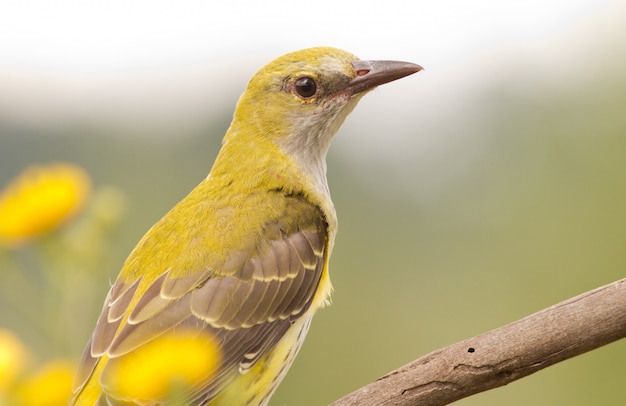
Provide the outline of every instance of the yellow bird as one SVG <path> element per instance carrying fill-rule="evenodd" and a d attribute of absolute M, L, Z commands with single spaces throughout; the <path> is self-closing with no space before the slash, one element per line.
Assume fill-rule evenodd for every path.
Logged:
<path fill-rule="evenodd" d="M 142 390 L 137 383 L 119 382 L 133 364 L 146 363 L 147 382 L 157 382 L 159 354 L 163 355 L 166 371 L 178 371 L 190 362 L 183 356 L 166 356 L 165 346 L 150 356 L 137 356 L 153 343 L 182 332 L 209 337 L 213 356 L 204 375 L 177 387 L 178 405 L 266 405 L 300 349 L 315 311 L 328 303 L 331 291 L 328 264 L 337 228 L 337 221 L 326 178 L 326 155 L 332 138 L 363 95 L 377 86 L 419 72 L 422 67 L 409 62 L 360 60 L 346 51 L 328 47 L 317 47 L 289 53 L 269 63 L 254 75 L 239 100 L 221 149 L 207 178 L 150 229 L 130 254 L 106 298 L 102 312 L 81 360 L 74 387 L 73 405 L 115 404 L 132 405 L 152 405 L 169 404 L 167 398 Z"/>

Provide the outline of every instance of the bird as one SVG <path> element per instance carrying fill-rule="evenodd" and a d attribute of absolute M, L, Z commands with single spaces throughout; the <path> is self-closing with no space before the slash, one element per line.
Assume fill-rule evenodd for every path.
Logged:
<path fill-rule="evenodd" d="M 314 47 L 285 54 L 270 62 L 255 73 L 237 103 L 232 121 L 223 139 L 221 148 L 207 177 L 149 230 L 130 253 L 106 297 L 102 311 L 80 361 L 74 383 L 71 405 L 165 405 L 167 400 L 116 392 L 114 366 L 160 337 L 187 330 L 197 335 L 205 333 L 213 340 L 216 356 L 210 374 L 192 385 L 179 389 L 180 405 L 266 405 L 293 362 L 306 336 L 314 313 L 329 303 L 332 289 L 329 274 L 329 261 L 337 230 L 337 216 L 330 195 L 326 174 L 326 155 L 333 138 L 346 118 L 365 94 L 378 86 L 418 72 L 423 68 L 415 63 L 383 60 L 362 60 L 345 51 L 330 47 Z"/>

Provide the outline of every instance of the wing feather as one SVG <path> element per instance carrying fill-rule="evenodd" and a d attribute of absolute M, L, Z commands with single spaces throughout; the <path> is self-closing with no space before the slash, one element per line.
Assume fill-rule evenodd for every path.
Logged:
<path fill-rule="evenodd" d="M 310 270 L 314 270 L 317 263 L 317 257 L 309 242 L 303 234 L 302 232 L 293 235 L 288 240 L 289 244 L 293 247 L 298 256 L 299 262 L 305 269 Z"/>
<path fill-rule="evenodd" d="M 280 340 L 293 323 L 307 311 L 318 287 L 327 258 L 328 241 L 326 221 L 320 209 L 300 195 L 281 195 L 279 216 L 265 224 L 261 230 L 249 230 L 256 238 L 241 239 L 248 242 L 223 260 L 213 261 L 219 267 L 183 273 L 171 266 L 156 279 L 139 294 L 140 276 L 131 281 L 118 279 L 112 287 L 80 366 L 75 393 L 78 393 L 93 372 L 100 356 L 108 356 L 112 362 L 162 334 L 178 326 L 210 331 L 220 344 L 222 352 L 221 366 L 210 381 L 189 394 L 189 399 L 211 400 L 233 376 L 247 371 Z M 115 400 L 108 396 L 108 402 L 115 405 Z"/>
<path fill-rule="evenodd" d="M 162 312 L 172 301 L 169 297 L 164 297 L 161 293 L 163 283 L 166 279 L 169 272 L 166 272 L 161 275 L 150 285 L 139 299 L 130 313 L 127 323 L 132 324 L 138 324 L 147 320 Z"/>
<path fill-rule="evenodd" d="M 170 275 L 168 275 L 161 288 L 161 296 L 172 299 L 176 299 L 181 297 L 186 294 L 191 290 L 199 286 L 211 276 L 212 270 L 208 270 L 204 272 L 191 273 L 191 275 L 174 277 Z"/>
<path fill-rule="evenodd" d="M 299 291 L 304 290 L 303 285 L 305 277 L 305 272 L 297 272 L 294 277 L 291 281 L 289 288 L 286 292 L 280 303 L 277 307 L 274 314 L 278 315 L 279 319 L 281 316 L 284 318 L 288 317 L 294 309 L 298 307 L 296 302 L 296 298 Z M 296 254 L 290 251 L 290 266 L 293 266 L 294 262 L 293 259 Z"/>
<path fill-rule="evenodd" d="M 189 317 L 189 303 L 192 296 L 186 295 L 180 299 L 173 301 L 158 314 L 158 317 L 153 317 L 136 324 L 127 323 L 120 328 L 116 336 L 112 342 L 108 350 L 108 354 L 110 358 L 118 357 L 126 354 L 171 329 Z"/>
<path fill-rule="evenodd" d="M 91 349 L 90 355 L 94 357 L 100 357 L 106 353 L 120 326 L 123 318 L 121 317 L 128 308 L 138 286 L 138 280 L 132 284 L 125 284 L 118 281 L 112 287 L 104 305 L 103 310 L 99 318 L 92 336 L 90 345 Z"/>
<path fill-rule="evenodd" d="M 108 322 L 114 322 L 122 319 L 134 295 L 138 285 L 139 279 L 134 284 L 125 284 L 118 281 L 111 290 L 110 298 L 106 302 L 109 309 L 107 317 Z"/>

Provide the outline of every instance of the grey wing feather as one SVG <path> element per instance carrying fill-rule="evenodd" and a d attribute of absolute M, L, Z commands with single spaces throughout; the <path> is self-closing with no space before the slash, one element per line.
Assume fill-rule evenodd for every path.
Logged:
<path fill-rule="evenodd" d="M 118 280 L 111 289 L 91 340 L 83 356 L 76 384 L 77 393 L 87 380 L 101 356 L 106 354 L 112 359 L 124 355 L 176 326 L 190 326 L 197 329 L 210 331 L 222 346 L 222 366 L 210 383 L 191 394 L 190 398 L 210 399 L 216 395 L 224 382 L 234 373 L 240 373 L 249 368 L 278 342 L 296 319 L 307 311 L 317 290 L 327 256 L 327 226 L 321 211 L 300 196 L 292 196 L 287 208 L 296 209 L 304 214 L 298 217 L 297 224 L 289 224 L 289 216 L 266 225 L 264 241 L 255 248 L 245 247 L 224 264 L 225 268 L 239 264 L 238 269 L 225 273 L 220 270 L 207 270 L 185 277 L 173 278 L 170 269 L 159 276 L 147 289 L 133 308 L 129 307 L 140 280 L 125 285 Z M 124 314 L 129 314 L 126 323 L 122 323 Z"/>

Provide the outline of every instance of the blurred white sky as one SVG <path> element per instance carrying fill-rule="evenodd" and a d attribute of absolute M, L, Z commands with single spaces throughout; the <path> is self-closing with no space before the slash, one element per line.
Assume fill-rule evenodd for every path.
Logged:
<path fill-rule="evenodd" d="M 324 44 L 345 48 L 364 57 L 391 57 L 422 60 L 424 64 L 433 68 L 456 59 L 470 57 L 482 49 L 504 43 L 531 41 L 559 30 L 577 20 L 582 20 L 612 2 L 597 0 L 496 0 L 384 1 L 351 1 L 319 0 L 315 2 L 296 3 L 288 1 L 129 1 L 62 1 L 4 0 L 0 5 L 0 63 L 7 68 L 54 70 L 78 74 L 107 73 L 123 70 L 178 66 L 206 60 L 230 59 L 237 55 L 250 54 L 261 59 L 295 49 Z"/>
<path fill-rule="evenodd" d="M 511 75 L 522 83 L 533 75 L 553 85 L 583 80 L 586 76 L 602 74 L 603 67 L 594 66 L 598 52 L 615 53 L 614 43 L 624 37 L 625 5 L 618 0 L 525 0 L 352 1 L 320 0 L 313 2 L 264 1 L 150 1 L 112 0 L 106 1 L 0 0 L 0 118 L 31 125 L 77 119 L 126 120 L 175 126 L 232 112 L 236 96 L 243 90 L 249 77 L 262 65 L 280 54 L 309 46 L 328 45 L 345 49 L 365 59 L 392 59 L 416 62 L 427 68 L 424 72 L 385 86 L 363 100 L 346 124 L 354 132 L 366 132 L 370 137 L 358 141 L 362 159 L 385 150 L 397 160 L 415 148 L 406 148 L 406 140 L 434 143 L 434 134 L 417 141 L 411 125 L 417 119 L 428 129 L 428 121 L 467 112 L 474 103 L 475 89 Z M 339 148 L 348 147 L 348 140 L 338 140 Z M 624 45 L 616 57 L 625 59 Z M 395 135 L 380 138 L 392 128 Z"/>

